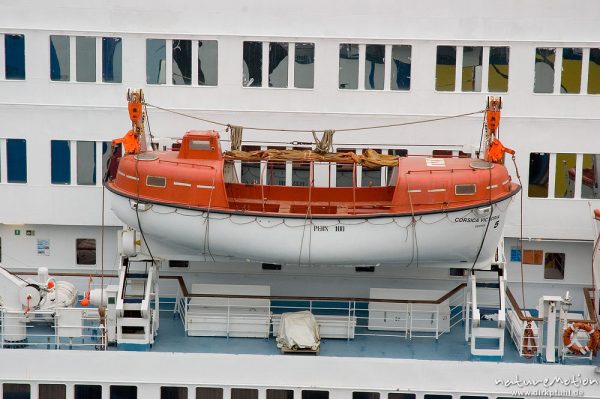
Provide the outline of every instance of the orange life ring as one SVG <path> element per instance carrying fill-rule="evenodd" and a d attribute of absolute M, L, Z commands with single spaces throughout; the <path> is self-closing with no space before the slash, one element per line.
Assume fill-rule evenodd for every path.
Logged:
<path fill-rule="evenodd" d="M 563 343 L 572 353 L 583 355 L 591 351 L 595 356 L 600 345 L 600 331 L 594 328 L 594 326 L 588 323 L 577 322 L 568 325 L 563 334 Z M 581 330 L 587 332 L 589 339 L 588 344 L 584 347 L 572 342 L 573 334 L 574 334 Z"/>

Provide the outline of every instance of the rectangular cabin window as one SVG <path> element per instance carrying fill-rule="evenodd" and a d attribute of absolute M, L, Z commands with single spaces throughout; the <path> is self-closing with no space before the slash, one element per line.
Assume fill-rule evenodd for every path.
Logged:
<path fill-rule="evenodd" d="M 74 399 L 102 399 L 102 387 L 99 385 L 74 385 Z"/>
<path fill-rule="evenodd" d="M 122 38 L 114 37 L 102 37 L 102 81 L 106 83 L 122 83 Z"/>
<path fill-rule="evenodd" d="M 302 390 L 302 392 L 301 399 L 329 399 L 329 391 L 319 390 Z"/>
<path fill-rule="evenodd" d="M 534 93 L 553 93 L 554 89 L 554 73 L 556 52 L 556 48 L 536 48 L 535 59 Z"/>
<path fill-rule="evenodd" d="M 459 184 L 455 185 L 455 195 L 471 195 L 475 194 L 476 190 L 476 185 L 474 184 Z"/>
<path fill-rule="evenodd" d="M 461 90 L 464 92 L 481 92 L 481 85 L 483 62 L 483 47 L 477 46 L 478 47 L 466 46 L 463 49 L 462 81 L 462 86 Z"/>
<path fill-rule="evenodd" d="M 231 399 L 258 399 L 258 390 L 256 389 L 242 388 L 231 388 Z"/>
<path fill-rule="evenodd" d="M 276 389 L 267 389 L 266 392 L 266 399 L 293 399 L 294 395 L 294 391 L 292 390 Z"/>
<path fill-rule="evenodd" d="M 352 399 L 379 399 L 380 397 L 380 393 L 378 392 L 358 392 L 356 391 L 352 393 Z"/>
<path fill-rule="evenodd" d="M 488 396 L 476 395 L 462 395 L 461 394 L 460 399 L 489 399 L 489 397 Z"/>
<path fill-rule="evenodd" d="M 80 238 L 76 240 L 76 263 L 79 265 L 96 265 L 96 239 L 88 238 Z"/>
<path fill-rule="evenodd" d="M 412 393 L 399 393 L 395 392 L 393 393 L 389 393 L 388 395 L 388 399 L 416 399 L 416 394 Z"/>
<path fill-rule="evenodd" d="M 146 184 L 147 186 L 164 188 L 165 186 L 166 188 L 166 179 L 165 177 L 157 176 L 147 176 L 146 179 Z"/>
<path fill-rule="evenodd" d="M 582 64 L 583 52 L 582 48 L 563 48 L 561 84 L 561 93 L 568 93 L 575 94 L 580 93 L 581 84 Z"/>
<path fill-rule="evenodd" d="M 523 249 L 523 264 L 538 265 L 542 265 L 543 263 L 543 251 L 541 250 L 537 250 Z"/>
<path fill-rule="evenodd" d="M 552 253 L 548 252 L 545 254 L 544 265 L 544 279 L 564 280 L 565 268 L 565 253 Z"/>
<path fill-rule="evenodd" d="M 66 384 L 38 384 L 38 395 L 39 399 L 66 399 Z"/>
<path fill-rule="evenodd" d="M 146 39 L 146 82 L 149 84 L 166 84 L 166 41 L 163 39 Z"/>
<path fill-rule="evenodd" d="M 298 162 L 294 162 L 292 165 L 292 186 L 310 186 L 311 168 L 311 162 L 302 163 Z M 305 151 L 311 148 L 297 147 L 293 147 L 294 150 Z"/>
<path fill-rule="evenodd" d="M 314 88 L 314 74 L 315 52 L 315 43 L 295 43 L 294 76 L 294 87 L 310 89 Z"/>
<path fill-rule="evenodd" d="M 128 386 L 110 385 L 110 399 L 137 399 L 137 386 Z"/>
<path fill-rule="evenodd" d="M 354 187 L 354 173 L 355 163 L 336 163 L 336 187 Z M 355 152 L 355 149 L 347 148 L 339 148 L 335 151 L 338 153 L 342 153 Z"/>
<path fill-rule="evenodd" d="M 66 140 L 51 140 L 51 184 L 65 184 L 67 185 L 71 183 L 71 174 L 70 141 Z"/>
<path fill-rule="evenodd" d="M 339 47 L 339 89 L 357 89 L 358 87 L 359 54 L 359 44 L 352 44 L 342 43 Z"/>
<path fill-rule="evenodd" d="M 191 40 L 172 40 L 172 84 L 177 85 L 191 85 L 192 70 L 192 44 Z"/>
<path fill-rule="evenodd" d="M 188 268 L 189 266 L 189 261 L 185 260 L 169 260 L 169 267 L 176 268 Z"/>
<path fill-rule="evenodd" d="M 550 155 L 547 153 L 531 153 L 529 163 L 529 173 L 528 196 L 531 198 L 548 198 L 549 167 L 549 163 Z"/>
<path fill-rule="evenodd" d="M 189 148 L 192 150 L 211 150 L 210 141 L 206 140 L 190 140 Z"/>
<path fill-rule="evenodd" d="M 390 75 L 391 82 L 390 86 L 391 90 L 410 90 L 411 72 L 411 45 L 393 45 L 391 55 L 391 77 Z"/>
<path fill-rule="evenodd" d="M 223 389 L 221 388 L 203 387 L 197 387 L 196 390 L 196 399 L 223 399 Z"/>
<path fill-rule="evenodd" d="M 245 41 L 243 44 L 243 68 L 242 85 L 245 87 L 262 87 L 262 66 L 263 56 L 262 54 L 263 42 Z"/>
<path fill-rule="evenodd" d="M 50 35 L 50 77 L 52 81 L 70 81 L 70 40 L 69 36 L 59 35 Z"/>
<path fill-rule="evenodd" d="M 381 186 L 381 178 L 382 168 L 380 167 L 368 168 L 364 166 L 362 168 L 361 177 L 362 181 L 361 182 L 361 186 L 364 187 Z M 374 149 L 373 151 L 377 152 L 377 153 L 381 154 L 381 149 Z"/>
<path fill-rule="evenodd" d="M 435 87 L 436 91 L 455 91 L 456 61 L 456 46 L 437 46 L 436 63 L 436 82 Z"/>
<path fill-rule="evenodd" d="M 27 183 L 27 162 L 26 139 L 6 139 L 7 174 L 7 183 Z"/>
<path fill-rule="evenodd" d="M 76 36 L 76 82 L 96 82 L 96 38 L 94 37 Z"/>
<path fill-rule="evenodd" d="M 5 58 L 5 79 L 10 80 L 25 80 L 25 38 L 23 34 L 4 34 Z"/>
<path fill-rule="evenodd" d="M 583 164 L 581 188 L 581 198 L 590 199 L 600 199 L 600 159 L 600 155 L 596 154 L 583 154 Z"/>
<path fill-rule="evenodd" d="M 254 161 L 241 161 L 241 177 L 240 182 L 243 184 L 259 184 L 261 176 L 260 175 L 261 170 L 261 166 L 260 162 Z M 249 152 L 258 151 L 262 150 L 260 146 L 250 146 L 242 145 L 242 151 Z"/>
<path fill-rule="evenodd" d="M 3 388 L 3 399 L 29 399 L 31 396 L 31 388 L 29 384 L 4 383 L 2 384 Z"/>
<path fill-rule="evenodd" d="M 364 74 L 365 90 L 383 90 L 384 84 L 384 75 L 385 53 L 385 45 L 369 44 L 365 46 L 365 69 Z"/>
<path fill-rule="evenodd" d="M 453 399 L 452 395 L 440 394 L 425 394 L 424 397 L 424 399 Z"/>
<path fill-rule="evenodd" d="M 509 63 L 510 47 L 490 47 L 488 74 L 488 91 L 502 93 L 508 91 L 509 69 Z"/>
<path fill-rule="evenodd" d="M 270 161 L 266 163 L 266 185 L 275 185 L 286 186 L 286 162 L 274 161 Z M 269 146 L 268 150 L 274 149 L 277 150 L 285 150 L 285 147 L 275 147 Z"/>
<path fill-rule="evenodd" d="M 187 387 L 162 386 L 161 389 L 160 399 L 188 399 L 188 391 Z"/>
<path fill-rule="evenodd" d="M 577 155 L 573 154 L 557 153 L 556 158 L 555 189 L 554 198 L 574 198 L 575 181 L 576 171 L 576 163 Z"/>
<path fill-rule="evenodd" d="M 600 48 L 590 48 L 589 59 L 588 80 L 587 93 L 590 94 L 600 94 Z"/>
<path fill-rule="evenodd" d="M 106 174 L 108 169 L 108 162 L 111 156 L 111 142 L 102 142 L 102 176 L 103 178 Z"/>
<path fill-rule="evenodd" d="M 285 88 L 288 87 L 288 69 L 289 59 L 288 55 L 289 51 L 289 44 L 280 42 L 271 42 L 269 45 L 269 79 L 268 83 L 269 87 Z"/>
<path fill-rule="evenodd" d="M 432 157 L 437 158 L 451 158 L 453 154 L 452 155 L 452 150 L 433 150 L 432 153 Z"/>
<path fill-rule="evenodd" d="M 218 83 L 218 42 L 215 40 L 198 41 L 198 84 L 202 86 L 216 86 Z"/>
<path fill-rule="evenodd" d="M 77 141 L 77 185 L 96 185 L 96 142 L 90 141 Z"/>

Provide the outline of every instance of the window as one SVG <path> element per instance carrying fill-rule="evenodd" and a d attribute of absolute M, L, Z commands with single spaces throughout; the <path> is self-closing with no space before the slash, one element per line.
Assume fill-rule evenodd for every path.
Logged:
<path fill-rule="evenodd" d="M 76 263 L 79 265 L 96 265 L 96 239 L 86 239 L 76 239 Z"/>
<path fill-rule="evenodd" d="M 581 188 L 581 197 L 587 199 L 600 199 L 599 175 L 600 171 L 599 169 L 600 165 L 600 155 L 594 154 L 583 154 L 583 164 Z"/>
<path fill-rule="evenodd" d="M 189 267 L 189 261 L 185 260 L 169 260 L 169 267 L 180 268 L 185 268 Z"/>
<path fill-rule="evenodd" d="M 529 173 L 528 196 L 534 198 L 548 198 L 549 167 L 549 162 L 550 156 L 546 153 L 531 153 L 529 163 Z"/>
<path fill-rule="evenodd" d="M 535 61 L 534 93 L 553 93 L 554 89 L 554 67 L 556 55 L 556 48 L 536 48 Z"/>
<path fill-rule="evenodd" d="M 380 393 L 378 392 L 353 392 L 352 395 L 352 399 L 379 399 L 380 397 Z"/>
<path fill-rule="evenodd" d="M 381 167 L 369 168 L 362 166 L 361 178 L 362 180 L 361 185 L 362 187 L 381 186 Z M 380 154 L 382 150 L 372 150 Z"/>
<path fill-rule="evenodd" d="M 588 83 L 587 92 L 589 94 L 600 94 L 600 48 L 591 48 L 589 55 Z"/>
<path fill-rule="evenodd" d="M 452 399 L 452 395 L 436 394 L 425 394 L 424 397 L 424 399 Z"/>
<path fill-rule="evenodd" d="M 25 39 L 23 34 L 5 34 L 4 37 L 5 65 L 5 79 L 10 80 L 25 80 Z"/>
<path fill-rule="evenodd" d="M 436 91 L 455 91 L 456 59 L 456 46 L 437 46 L 436 65 L 436 86 L 435 84 Z"/>
<path fill-rule="evenodd" d="M 565 265 L 565 253 L 545 253 L 544 274 L 544 279 L 555 279 L 562 280 L 564 279 Z"/>
<path fill-rule="evenodd" d="M 410 393 L 389 393 L 388 395 L 388 399 L 414 399 L 416 398 L 416 394 Z"/>
<path fill-rule="evenodd" d="M 111 142 L 102 142 L 102 173 L 103 179 L 106 175 L 108 167 L 108 162 L 111 156 Z"/>
<path fill-rule="evenodd" d="M 314 77 L 315 43 L 295 43 L 294 72 L 294 87 L 312 89 L 314 86 Z"/>
<path fill-rule="evenodd" d="M 489 55 L 488 82 L 488 92 L 508 92 L 509 63 L 509 57 L 510 51 L 509 47 L 491 47 Z"/>
<path fill-rule="evenodd" d="M 329 391 L 315 390 L 302 390 L 302 398 L 300 399 L 328 399 L 329 397 Z"/>
<path fill-rule="evenodd" d="M 74 385 L 74 399 L 102 399 L 102 389 L 100 385 Z"/>
<path fill-rule="evenodd" d="M 354 169 L 356 165 L 353 163 L 337 163 L 336 166 L 336 187 L 354 187 Z M 336 149 L 336 153 L 342 153 L 355 152 L 355 149 L 345 148 L 340 148 Z"/>
<path fill-rule="evenodd" d="M 172 45 L 172 83 L 175 85 L 191 85 L 192 67 L 192 44 L 191 40 L 173 40 Z"/>
<path fill-rule="evenodd" d="M 240 181 L 244 184 L 260 184 L 260 162 L 254 162 L 248 161 L 246 162 L 241 162 L 241 177 Z M 259 146 L 248 146 L 242 145 L 242 151 L 249 152 L 256 151 L 260 151 L 261 147 Z"/>
<path fill-rule="evenodd" d="M 38 387 L 39 399 L 66 399 L 66 384 L 39 384 Z"/>
<path fill-rule="evenodd" d="M 561 87 L 561 93 L 568 93 L 575 94 L 580 93 L 582 68 L 582 62 L 583 52 L 581 48 L 563 48 L 562 53 Z"/>
<path fill-rule="evenodd" d="M 92 37 L 76 36 L 76 81 L 81 82 L 96 82 L 96 38 Z"/>
<path fill-rule="evenodd" d="M 577 154 L 564 154 L 560 153 L 556 154 L 555 189 L 554 198 L 574 198 L 575 181 L 576 173 L 576 164 Z"/>
<path fill-rule="evenodd" d="M 464 46 L 463 51 L 462 78 L 462 92 L 481 92 L 481 85 L 483 58 L 483 47 L 478 47 Z"/>
<path fill-rule="evenodd" d="M 110 385 L 110 399 L 137 399 L 137 386 L 116 386 Z"/>
<path fill-rule="evenodd" d="M 476 185 L 474 184 L 457 184 L 455 187 L 455 195 L 471 195 L 475 194 L 476 190 Z"/>
<path fill-rule="evenodd" d="M 210 141 L 206 140 L 191 140 L 190 143 L 189 148 L 193 150 L 207 150 L 211 149 L 210 145 Z"/>
<path fill-rule="evenodd" d="M 258 390 L 256 389 L 240 388 L 232 388 L 231 391 L 231 399 L 258 399 Z"/>
<path fill-rule="evenodd" d="M 165 186 L 166 188 L 166 179 L 165 177 L 155 176 L 147 176 L 146 179 L 146 184 L 147 186 L 164 188 Z"/>
<path fill-rule="evenodd" d="M 488 397 L 487 396 L 475 395 L 477 396 L 469 395 L 462 395 L 461 394 L 460 399 L 488 399 Z"/>
<path fill-rule="evenodd" d="M 266 392 L 266 399 L 293 399 L 294 395 L 294 391 L 293 390 L 273 389 L 267 389 Z"/>
<path fill-rule="evenodd" d="M 148 84 L 165 84 L 166 82 L 165 74 L 166 54 L 166 41 L 163 39 L 146 39 L 146 80 Z"/>
<path fill-rule="evenodd" d="M 359 44 L 350 44 L 342 43 L 339 47 L 339 89 L 358 89 L 359 54 Z"/>
<path fill-rule="evenodd" d="M 70 142 L 65 140 L 51 140 L 51 184 L 71 184 L 71 179 Z"/>
<path fill-rule="evenodd" d="M 540 265 L 542 265 L 543 259 L 543 251 L 541 250 L 532 250 L 524 249 L 523 252 L 523 264 Z"/>
<path fill-rule="evenodd" d="M 244 87 L 262 87 L 262 50 L 263 42 L 245 41 L 243 44 L 243 79 L 242 83 Z"/>
<path fill-rule="evenodd" d="M 122 83 L 122 39 L 115 37 L 102 37 L 102 81 L 106 83 Z"/>
<path fill-rule="evenodd" d="M 163 386 L 162 388 L 161 386 L 161 394 L 160 398 L 163 399 L 188 399 L 188 392 L 187 387 L 167 387 Z"/>
<path fill-rule="evenodd" d="M 365 46 L 365 89 L 370 90 L 383 90 L 384 86 L 384 75 L 385 53 L 385 45 L 377 45 L 369 44 Z"/>
<path fill-rule="evenodd" d="M 286 185 L 286 163 L 277 161 L 269 161 L 266 166 L 267 167 L 266 174 L 266 185 L 278 185 L 282 186 Z"/>
<path fill-rule="evenodd" d="M 70 40 L 69 36 L 55 35 L 50 35 L 50 72 L 51 80 L 56 81 L 70 81 Z"/>
<path fill-rule="evenodd" d="M 29 399 L 31 396 L 31 389 L 29 384 L 4 383 L 3 386 L 3 399 Z"/>
<path fill-rule="evenodd" d="M 200 387 L 196 387 L 196 399 L 222 399 L 223 397 L 223 390 L 224 389 L 220 388 Z"/>
<path fill-rule="evenodd" d="M 268 83 L 269 87 L 276 87 L 283 88 L 288 87 L 288 43 L 281 43 L 273 42 L 269 44 L 269 81 Z"/>
<path fill-rule="evenodd" d="M 6 142 L 7 170 L 7 179 L 8 183 L 27 183 L 27 170 L 26 159 L 27 161 L 26 143 L 26 139 L 7 139 Z"/>
<path fill-rule="evenodd" d="M 218 84 L 218 42 L 215 40 L 206 40 L 202 41 L 198 41 L 198 85 L 215 86 Z"/>
<path fill-rule="evenodd" d="M 392 60 L 391 69 L 391 84 L 390 86 L 391 90 L 410 90 L 411 68 L 411 46 L 407 45 L 393 45 L 391 56 Z"/>
<path fill-rule="evenodd" d="M 77 141 L 77 185 L 96 185 L 96 143 L 91 141 Z"/>

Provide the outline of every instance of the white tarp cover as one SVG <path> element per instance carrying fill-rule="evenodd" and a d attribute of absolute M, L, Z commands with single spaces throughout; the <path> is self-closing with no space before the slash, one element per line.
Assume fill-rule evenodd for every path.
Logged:
<path fill-rule="evenodd" d="M 284 349 L 305 349 L 318 350 L 320 345 L 320 338 L 318 325 L 313 315 L 310 311 L 302 311 L 300 312 L 286 313 L 282 314 L 277 340 L 277 347 Z"/>

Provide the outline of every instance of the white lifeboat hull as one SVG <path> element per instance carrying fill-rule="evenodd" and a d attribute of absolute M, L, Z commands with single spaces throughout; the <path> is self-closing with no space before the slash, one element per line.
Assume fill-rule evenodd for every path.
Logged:
<path fill-rule="evenodd" d="M 312 265 L 347 265 L 351 266 L 384 264 L 470 268 L 475 261 L 478 267 L 489 267 L 502 233 L 506 212 L 511 199 L 507 198 L 492 205 L 491 219 L 488 224 L 490 205 L 469 209 L 449 212 L 410 216 L 358 218 L 321 218 L 317 219 L 263 216 L 245 214 L 208 212 L 154 204 L 143 205 L 136 216 L 135 200 L 112 193 L 112 210 L 123 222 L 139 231 L 138 215 L 143 233 L 154 256 L 170 259 L 210 260 L 237 259 L 279 264 Z"/>

